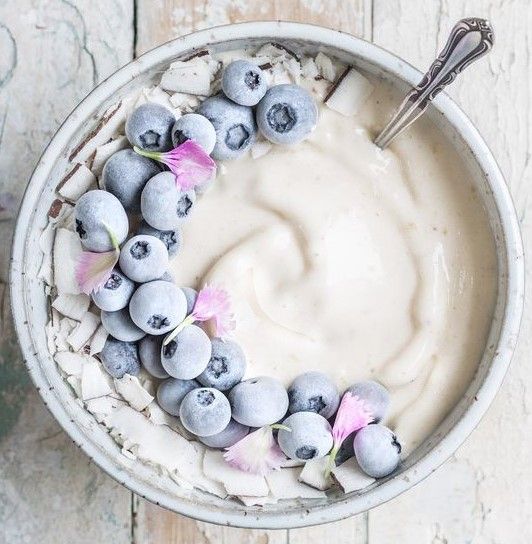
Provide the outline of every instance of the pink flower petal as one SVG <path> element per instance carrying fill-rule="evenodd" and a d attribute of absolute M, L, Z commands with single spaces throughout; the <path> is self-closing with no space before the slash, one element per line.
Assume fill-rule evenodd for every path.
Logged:
<path fill-rule="evenodd" d="M 367 406 L 364 401 L 357 396 L 348 391 L 344 394 L 337 412 L 332 432 L 335 446 L 340 447 L 345 438 L 354 432 L 364 427 L 373 421 L 373 416 L 370 410 Z"/>
<path fill-rule="evenodd" d="M 80 289 L 83 293 L 88 294 L 99 291 L 105 284 L 110 277 L 119 257 L 119 251 L 115 249 L 107 252 L 99 253 L 83 251 L 78 260 L 75 271 L 75 276 Z"/>
<path fill-rule="evenodd" d="M 207 285 L 199 291 L 192 313 L 195 320 L 204 322 L 213 319 L 215 326 L 215 335 L 221 338 L 228 336 L 235 326 L 235 322 L 231 310 L 230 298 L 227 292 L 222 288 L 211 285 Z"/>
<path fill-rule="evenodd" d="M 278 470 L 286 459 L 285 455 L 283 454 L 273 436 L 273 429 L 269 426 L 265 426 L 249 434 L 232 446 L 224 453 L 224 457 L 228 464 L 243 471 L 264 476 L 272 470 Z"/>
<path fill-rule="evenodd" d="M 165 164 L 174 174 L 176 179 L 176 183 L 181 190 L 185 191 L 189 190 L 210 180 L 216 174 L 216 164 L 208 154 L 204 151 L 202 147 L 192 140 L 187 140 L 182 144 L 168 152 L 164 153 L 146 151 L 135 147 L 134 150 L 138 153 L 142 155 Z"/>

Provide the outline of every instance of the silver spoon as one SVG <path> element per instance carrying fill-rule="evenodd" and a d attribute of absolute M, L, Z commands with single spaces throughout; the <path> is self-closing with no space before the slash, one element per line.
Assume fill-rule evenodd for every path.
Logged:
<path fill-rule="evenodd" d="M 418 85 L 408 93 L 390 121 L 373 142 L 380 148 L 386 148 L 393 139 L 402 132 L 424 113 L 430 101 L 445 87 L 454 81 L 457 75 L 469 65 L 489 51 L 493 45 L 494 39 L 493 29 L 487 20 L 479 18 L 466 18 L 459 21 L 453 28 L 446 44 Z"/>

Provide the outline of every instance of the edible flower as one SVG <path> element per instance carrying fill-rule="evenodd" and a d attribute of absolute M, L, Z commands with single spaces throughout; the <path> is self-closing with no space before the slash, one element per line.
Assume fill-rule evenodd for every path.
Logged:
<path fill-rule="evenodd" d="M 202 147 L 192 140 L 187 140 L 182 144 L 168 152 L 157 152 L 149 151 L 134 147 L 134 151 L 143 156 L 165 164 L 175 176 L 177 186 L 183 191 L 187 191 L 210 180 L 215 175 L 216 169 L 216 164 L 210 156 L 204 151 Z"/>
<path fill-rule="evenodd" d="M 363 400 L 349 391 L 347 391 L 343 396 L 339 407 L 336 416 L 332 431 L 333 439 L 333 447 L 329 455 L 329 461 L 326 468 L 325 475 L 328 476 L 333 468 L 337 453 L 345 439 L 354 432 L 370 424 L 374 419 L 371 411 Z"/>
<path fill-rule="evenodd" d="M 273 435 L 273 429 L 277 429 L 281 428 L 290 431 L 288 427 L 276 424 L 262 427 L 250 433 L 230 447 L 225 450 L 224 457 L 228 464 L 233 467 L 243 471 L 263 476 L 273 470 L 279 470 L 286 457 L 281 450 Z"/>
<path fill-rule="evenodd" d="M 227 337 L 234 328 L 235 324 L 231 310 L 230 299 L 228 293 L 222 288 L 207 284 L 199 292 L 192 311 L 164 340 L 163 345 L 167 345 L 177 334 L 187 326 L 197 321 L 204 322 L 213 319 L 215 327 L 215 336 L 222 338 Z"/>
<path fill-rule="evenodd" d="M 75 269 L 75 277 L 79 287 L 82 292 L 89 295 L 93 292 L 98 292 L 105 284 L 111 276 L 113 270 L 119 258 L 120 252 L 118 241 L 111 229 L 105 223 L 104 226 L 108 233 L 113 246 L 112 250 L 100 253 L 88 251 L 83 251 L 79 257 Z"/>

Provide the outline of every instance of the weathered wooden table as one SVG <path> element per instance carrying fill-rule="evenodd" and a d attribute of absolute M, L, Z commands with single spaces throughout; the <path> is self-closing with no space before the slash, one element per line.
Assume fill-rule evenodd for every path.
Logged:
<path fill-rule="evenodd" d="M 472 118 L 495 153 L 511 187 L 520 218 L 526 246 L 530 247 L 532 232 L 529 197 L 532 174 L 532 3 L 526 0 L 6 0 L 0 1 L 0 282 L 0 543 L 220 543 L 370 543 L 529 543 L 532 538 L 532 442 L 530 342 L 532 326 L 529 295 L 519 348 L 501 393 L 476 432 L 450 461 L 423 483 L 401 497 L 365 515 L 318 528 L 273 532 L 230 529 L 197 522 L 164 511 L 131 494 L 94 466 L 71 442 L 46 410 L 26 376 L 11 325 L 6 287 L 10 237 L 16 208 L 30 174 L 44 146 L 73 106 L 101 80 L 138 54 L 166 40 L 198 28 L 251 19 L 280 19 L 312 22 L 350 32 L 391 50 L 421 68 L 427 68 L 455 20 L 468 15 L 486 16 L 493 22 L 498 40 L 492 53 L 452 87 L 451 94 Z"/>

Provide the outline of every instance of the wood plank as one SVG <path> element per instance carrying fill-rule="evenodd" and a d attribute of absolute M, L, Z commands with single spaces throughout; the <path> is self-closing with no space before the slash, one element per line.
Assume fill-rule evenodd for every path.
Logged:
<path fill-rule="evenodd" d="M 0 210 L 0 417 L 0 542 L 129 542 L 131 530 L 130 510 L 131 494 L 108 477 L 75 447 L 46 409 L 29 380 L 19 354 L 11 321 L 6 285 L 9 249 L 14 215 L 27 181 L 44 147 L 71 109 L 100 81 L 131 58 L 133 39 L 133 12 L 130 0 L 94 0 L 90 2 L 71 2 L 67 0 L 0 2 L 0 182 L 0 209 L 7 203 L 7 210 Z"/>
<path fill-rule="evenodd" d="M 532 370 L 529 364 L 530 342 L 532 336 L 531 295 L 529 291 L 519 347 L 505 382 L 496 400 L 481 424 L 455 456 L 430 478 L 403 496 L 369 513 L 369 537 L 372 544 L 395 542 L 531 542 L 532 526 L 525 522 L 532 514 L 532 492 L 528 483 L 532 477 L 528 436 L 532 431 L 530 396 Z M 450 89 L 450 93 L 475 123 L 495 154 L 511 188 L 520 218 L 526 247 L 531 248 L 532 225 L 529 197 L 532 174 L 530 159 L 532 135 L 532 105 L 529 92 L 532 85 L 531 44 L 527 36 L 532 24 L 532 11 L 529 1 L 513 0 L 503 3 L 491 0 L 449 0 L 440 4 L 415 0 L 395 0 L 391 6 L 388 0 L 374 0 L 374 41 L 398 54 L 425 70 L 441 46 L 454 22 L 462 17 L 474 15 L 490 18 L 496 33 L 496 44 L 489 56 L 467 70 Z"/>
<path fill-rule="evenodd" d="M 141 53 L 163 42 L 191 31 L 216 25 L 249 20 L 286 20 L 315 23 L 349 32 L 370 39 L 371 35 L 371 0 L 274 0 L 267 2 L 260 0 L 245 1 L 237 0 L 138 0 L 137 13 L 137 53 Z M 288 538 L 291 544 L 323 542 L 333 534 L 341 543 L 365 541 L 366 521 L 363 516 L 325 526 L 289 531 L 289 535 L 284 531 L 252 531 L 227 528 L 196 522 L 170 513 L 139 498 L 136 518 L 135 543 L 142 544 L 161 542 L 187 544 L 191 542 L 208 543 L 212 542 L 243 543 L 282 543 Z"/>

